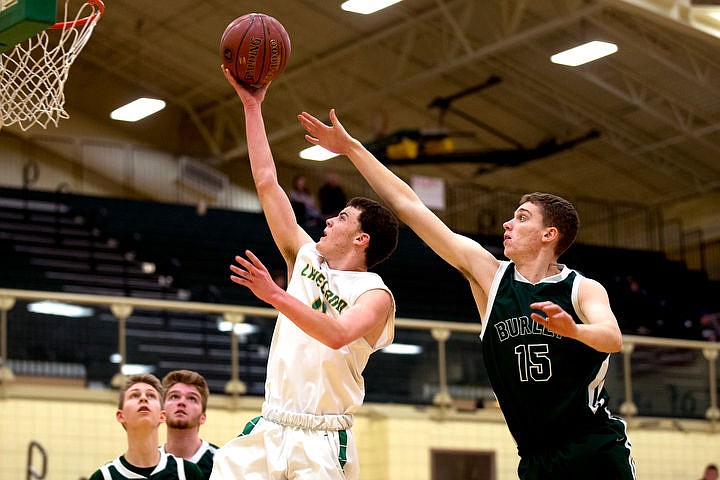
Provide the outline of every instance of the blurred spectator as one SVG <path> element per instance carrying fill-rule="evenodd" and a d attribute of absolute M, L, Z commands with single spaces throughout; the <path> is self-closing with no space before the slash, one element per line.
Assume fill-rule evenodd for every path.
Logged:
<path fill-rule="evenodd" d="M 321 213 L 327 218 L 337 216 L 342 209 L 344 209 L 347 203 L 347 199 L 344 191 L 340 185 L 338 175 L 334 173 L 327 174 L 325 183 L 321 186 L 318 192 Z"/>
<path fill-rule="evenodd" d="M 718 472 L 718 467 L 714 464 L 708 464 L 705 469 L 704 473 L 700 480 L 718 480 L 719 477 Z"/>
<path fill-rule="evenodd" d="M 656 335 L 658 330 L 662 325 L 660 301 L 651 295 L 640 283 L 637 277 L 629 275 L 624 278 L 624 283 L 620 290 L 618 297 L 618 304 L 616 311 L 621 329 L 624 333 L 644 335 Z"/>
<path fill-rule="evenodd" d="M 287 288 L 287 275 L 285 269 L 274 269 L 271 271 L 271 275 L 275 283 L 282 288 L 285 289 Z"/>
<path fill-rule="evenodd" d="M 700 334 L 703 339 L 708 341 L 715 342 L 720 341 L 720 312 L 716 312 L 714 313 L 703 313 L 700 317 L 699 322 L 700 330 Z"/>
<path fill-rule="evenodd" d="M 297 175 L 293 178 L 292 187 L 288 194 L 290 200 L 298 222 L 302 227 L 311 227 L 324 224 L 324 219 L 320 211 L 316 206 L 315 201 L 306 184 L 306 177 L 302 175 Z"/>

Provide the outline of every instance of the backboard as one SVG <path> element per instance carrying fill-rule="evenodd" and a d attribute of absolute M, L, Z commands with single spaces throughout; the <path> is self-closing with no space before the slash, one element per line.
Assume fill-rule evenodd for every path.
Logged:
<path fill-rule="evenodd" d="M 50 27 L 56 22 L 56 0 L 0 0 L 0 52 L 4 51 Z"/>

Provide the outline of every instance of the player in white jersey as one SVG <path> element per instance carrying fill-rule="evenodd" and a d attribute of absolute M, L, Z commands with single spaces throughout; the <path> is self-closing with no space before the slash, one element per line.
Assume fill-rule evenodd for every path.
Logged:
<path fill-rule="evenodd" d="M 384 207 L 369 199 L 355 198 L 335 217 L 328 219 L 321 239 L 316 243 L 297 223 L 289 199 L 280 185 L 265 130 L 261 108 L 268 86 L 256 89 L 239 85 L 225 69 L 225 75 L 243 102 L 250 162 L 254 182 L 274 240 L 287 263 L 289 280 L 287 290 L 280 289 L 260 260 L 248 250 L 231 267 L 231 280 L 250 289 L 260 299 L 276 308 L 279 313 L 270 349 L 262 415 L 249 422 L 241 434 L 217 451 L 211 479 L 358 479 L 359 464 L 351 430 L 353 414 L 364 400 L 363 370 L 371 353 L 390 344 L 393 338 L 395 307 L 393 296 L 380 277 L 368 270 L 388 257 L 397 248 L 398 220 Z"/>

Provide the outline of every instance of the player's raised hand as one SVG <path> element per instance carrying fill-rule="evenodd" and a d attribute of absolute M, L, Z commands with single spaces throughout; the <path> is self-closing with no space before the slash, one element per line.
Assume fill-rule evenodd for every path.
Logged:
<path fill-rule="evenodd" d="M 233 87 L 245 106 L 249 106 L 255 104 L 260 105 L 263 101 L 269 85 L 273 82 L 270 82 L 260 88 L 253 87 L 237 81 L 226 66 L 221 65 L 221 70 L 228 81 Z"/>
<path fill-rule="evenodd" d="M 331 109 L 329 115 L 331 123 L 330 125 L 325 124 L 309 113 L 303 112 L 298 115 L 298 119 L 308 133 L 305 136 L 306 140 L 315 145 L 318 145 L 332 152 L 339 154 L 346 154 L 348 149 L 354 140 L 347 132 L 337 117 L 335 109 Z"/>
<path fill-rule="evenodd" d="M 257 256 L 247 249 L 245 252 L 247 259 L 236 255 L 235 260 L 239 265 L 230 265 L 230 270 L 235 274 L 230 276 L 231 281 L 249 288 L 257 298 L 269 304 L 272 304 L 272 296 L 283 291 L 272 278 L 267 269 Z"/>

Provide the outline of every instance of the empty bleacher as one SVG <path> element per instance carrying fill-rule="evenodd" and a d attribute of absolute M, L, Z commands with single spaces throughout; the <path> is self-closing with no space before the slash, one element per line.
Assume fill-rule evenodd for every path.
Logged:
<path fill-rule="evenodd" d="M 0 188 L 0 244 L 3 266 L 0 276 L 0 287 L 194 301 L 266 307 L 250 291 L 229 281 L 228 265 L 247 248 L 253 250 L 271 270 L 284 270 L 284 262 L 273 242 L 263 214 L 210 208 L 201 214 L 192 206 Z M 221 393 L 230 376 L 230 335 L 219 330 L 217 315 L 135 310 L 127 320 L 127 362 L 156 365 L 158 376 L 177 368 L 195 368 L 206 376 L 213 392 Z M 108 360 L 117 350 L 117 320 L 108 309 L 97 309 L 92 317 L 76 319 L 30 314 L 21 304 L 14 308 L 9 326 L 9 354 L 12 361 L 46 361 L 83 365 L 87 383 L 108 384 L 116 367 Z M 662 253 L 580 245 L 574 245 L 560 260 L 606 285 L 619 319 L 624 309 L 617 294 L 619 279 L 635 274 L 665 301 L 667 326 L 656 334 L 688 338 L 694 333 L 683 323 L 694 315 L 694 299 L 708 294 L 709 283 L 702 273 L 688 271 L 682 264 L 668 261 Z M 398 251 L 377 269 L 395 294 L 398 317 L 479 323 L 479 316 L 465 279 L 427 247 L 411 230 L 402 228 Z M 423 386 L 412 385 L 410 370 L 418 367 L 417 360 L 407 357 L 384 355 L 381 366 L 372 359 L 366 371 L 369 401 L 385 401 L 416 396 Z M 274 322 L 264 319 L 247 319 L 259 329 L 240 338 L 240 376 L 251 394 L 262 394 L 267 350 Z M 448 354 L 456 361 L 468 363 L 463 369 L 473 372 L 468 385 L 485 376 L 478 357 L 479 342 L 469 339 Z M 398 338 L 427 346 L 423 365 L 433 365 L 436 343 L 427 333 L 421 338 L 403 331 Z M 501 238 L 470 235 L 501 256 Z M 392 378 L 407 378 L 409 382 L 396 382 Z M 317 239 L 320 228 L 309 233 Z"/>

